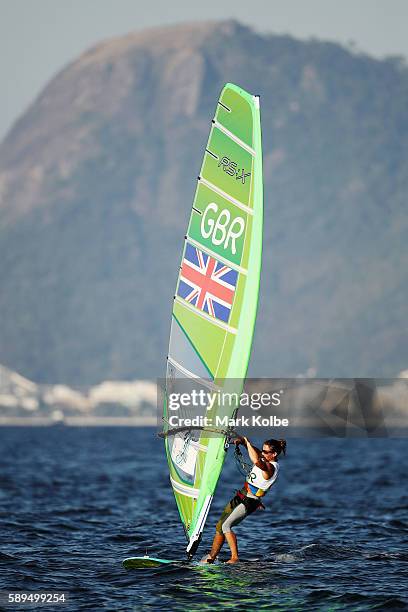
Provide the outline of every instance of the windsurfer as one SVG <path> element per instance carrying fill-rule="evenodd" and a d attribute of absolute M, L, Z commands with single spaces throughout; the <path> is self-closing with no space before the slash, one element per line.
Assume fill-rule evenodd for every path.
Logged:
<path fill-rule="evenodd" d="M 264 442 L 261 450 L 257 448 L 244 436 L 238 436 L 233 442 L 237 445 L 242 445 L 246 447 L 249 457 L 253 464 L 252 468 L 247 477 L 243 487 L 236 494 L 225 507 L 223 512 L 216 526 L 216 532 L 211 549 L 208 555 L 203 558 L 203 562 L 214 563 L 226 539 L 231 551 L 231 557 L 226 563 L 235 563 L 239 561 L 237 539 L 232 527 L 238 524 L 247 516 L 259 508 L 264 508 L 261 499 L 276 481 L 279 473 L 278 457 L 282 451 L 285 455 L 286 441 L 271 439 Z"/>

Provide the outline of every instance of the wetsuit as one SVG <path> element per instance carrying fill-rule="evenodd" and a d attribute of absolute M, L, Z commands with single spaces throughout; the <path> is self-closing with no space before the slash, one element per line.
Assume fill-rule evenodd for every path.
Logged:
<path fill-rule="evenodd" d="M 278 462 L 270 461 L 274 468 L 274 472 L 270 479 L 265 479 L 260 468 L 254 465 L 249 473 L 242 489 L 238 491 L 226 506 L 216 526 L 216 531 L 221 534 L 229 533 L 232 527 L 236 525 L 262 505 L 261 499 L 276 481 L 279 473 L 279 467 Z"/>

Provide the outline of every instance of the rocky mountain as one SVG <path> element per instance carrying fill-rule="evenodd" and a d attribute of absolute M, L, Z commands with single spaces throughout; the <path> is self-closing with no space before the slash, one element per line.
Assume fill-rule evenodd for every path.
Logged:
<path fill-rule="evenodd" d="M 0 147 L 0 362 L 41 383 L 95 384 L 104 379 L 152 378 L 163 374 L 171 307 L 182 243 L 201 159 L 218 94 L 226 81 L 232 81 L 261 96 L 265 182 L 265 244 L 261 295 L 251 370 L 253 375 L 288 376 L 309 371 L 325 376 L 391 376 L 408 367 L 406 309 L 408 260 L 406 195 L 408 191 L 408 70 L 400 59 L 375 60 L 330 43 L 298 41 L 287 36 L 260 35 L 234 21 L 182 25 L 133 34 L 103 42 L 73 61 L 52 80 L 8 134 Z"/>

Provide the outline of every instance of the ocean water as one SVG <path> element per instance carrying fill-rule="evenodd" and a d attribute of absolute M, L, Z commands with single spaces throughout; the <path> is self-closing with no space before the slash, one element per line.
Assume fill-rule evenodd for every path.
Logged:
<path fill-rule="evenodd" d="M 236 528 L 242 562 L 234 566 L 183 564 L 185 541 L 168 481 L 162 442 L 153 429 L 123 428 L 53 428 L 0 428 L 0 587 L 3 603 L 8 591 L 65 592 L 69 601 L 61 605 L 47 604 L 40 608 L 58 610 L 173 611 L 216 610 L 408 610 L 407 582 L 408 498 L 408 441 L 403 439 L 289 439 L 287 457 L 281 460 L 281 478 L 267 499 L 267 511 L 254 513 Z M 243 480 L 231 456 L 228 457 L 197 558 L 207 552 L 220 511 Z M 145 554 L 147 549 L 150 555 L 181 560 L 177 565 L 141 570 L 125 570 L 120 563 L 125 557 Z M 1 610 L 33 609 L 29 604 L 1 604 Z"/>

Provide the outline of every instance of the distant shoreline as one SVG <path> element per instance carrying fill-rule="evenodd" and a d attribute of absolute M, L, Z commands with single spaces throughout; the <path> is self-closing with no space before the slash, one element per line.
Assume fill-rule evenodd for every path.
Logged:
<path fill-rule="evenodd" d="M 48 426 L 61 427 L 66 426 L 70 427 L 93 426 L 132 426 L 136 427 L 157 426 L 157 417 L 152 416 L 142 417 L 95 417 L 74 416 L 67 417 L 60 421 L 56 421 L 50 418 L 42 417 L 35 418 L 17 417 L 0 417 L 0 426 L 38 426 L 43 427 Z"/>

